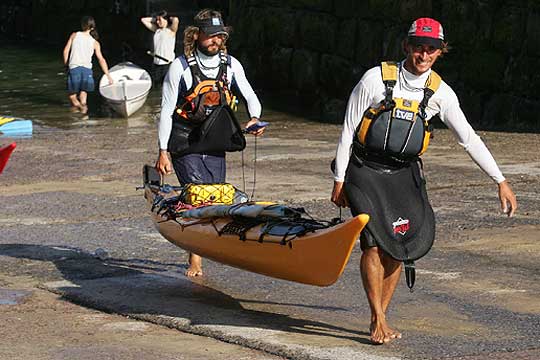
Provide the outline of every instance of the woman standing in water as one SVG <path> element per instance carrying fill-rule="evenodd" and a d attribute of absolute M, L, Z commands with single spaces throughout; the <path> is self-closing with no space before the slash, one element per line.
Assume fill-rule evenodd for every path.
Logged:
<path fill-rule="evenodd" d="M 95 86 L 92 71 L 92 56 L 95 54 L 103 72 L 108 78 L 110 84 L 112 84 L 113 80 L 109 73 L 108 66 L 106 61 L 101 52 L 101 47 L 99 41 L 94 18 L 90 16 L 84 16 L 81 20 L 81 27 L 82 31 L 72 33 L 67 42 L 63 51 L 63 57 L 64 65 L 69 67 L 67 84 L 69 97 L 71 103 L 74 109 L 86 114 L 88 110 L 87 101 L 87 93 L 94 91 Z"/>

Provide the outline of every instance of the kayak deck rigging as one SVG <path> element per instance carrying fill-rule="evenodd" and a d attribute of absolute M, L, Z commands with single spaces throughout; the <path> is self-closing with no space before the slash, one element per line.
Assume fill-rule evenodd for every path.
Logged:
<path fill-rule="evenodd" d="M 278 204 L 250 202 L 230 205 L 219 204 L 203 206 L 188 210 L 177 211 L 179 188 L 161 184 L 150 169 L 145 169 L 144 184 L 145 196 L 155 227 L 165 239 L 185 250 L 224 264 L 272 277 L 318 286 L 329 286 L 337 280 L 343 271 L 362 229 L 370 218 L 365 213 L 341 222 L 337 220 L 323 221 L 312 219 L 300 209 Z M 149 171 L 153 177 L 147 176 Z"/>

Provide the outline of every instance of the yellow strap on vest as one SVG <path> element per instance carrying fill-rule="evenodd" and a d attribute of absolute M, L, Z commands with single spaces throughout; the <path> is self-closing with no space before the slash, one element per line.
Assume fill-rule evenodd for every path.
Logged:
<path fill-rule="evenodd" d="M 433 92 L 431 95 L 436 92 L 440 85 L 442 80 L 439 74 L 432 70 L 425 85 L 425 88 L 429 89 Z M 427 130 L 426 129 L 422 147 L 422 148 L 418 155 L 422 155 L 427 149 L 428 148 L 431 136 L 431 132 Z M 427 107 L 427 102 L 426 105 Z"/>
<path fill-rule="evenodd" d="M 397 63 L 396 62 L 392 62 L 388 61 L 390 62 L 383 62 L 381 63 L 382 75 L 382 80 L 385 81 L 397 81 L 398 69 Z"/>
<path fill-rule="evenodd" d="M 381 62 L 382 78 L 383 81 L 397 81 L 398 73 L 398 66 L 396 62 L 387 61 L 389 62 Z M 442 80 L 439 74 L 432 70 L 430 76 L 426 82 L 425 87 L 430 89 L 435 93 L 439 87 Z"/>
<path fill-rule="evenodd" d="M 427 149 L 429 145 L 431 136 L 431 132 L 427 131 L 425 131 L 422 147 L 418 155 L 419 156 L 423 154 Z"/>
<path fill-rule="evenodd" d="M 357 133 L 359 140 L 361 144 L 365 144 L 365 140 L 373 118 L 378 114 L 379 109 L 375 109 L 370 107 L 371 108 L 368 108 L 363 117 L 360 123 Z"/>
<path fill-rule="evenodd" d="M 430 75 L 426 83 L 425 87 L 430 89 L 434 92 L 436 92 L 440 85 L 442 80 L 439 74 L 432 70 Z"/>

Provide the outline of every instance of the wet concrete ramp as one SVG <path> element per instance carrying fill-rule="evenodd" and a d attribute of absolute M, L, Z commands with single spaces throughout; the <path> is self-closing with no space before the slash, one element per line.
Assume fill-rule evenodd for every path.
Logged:
<path fill-rule="evenodd" d="M 130 276 L 109 277 L 89 280 L 47 282 L 42 287 L 59 295 L 70 301 L 104 311 L 116 313 L 191 333 L 210 337 L 293 359 L 317 359 L 388 360 L 401 359 L 387 348 L 368 346 L 368 334 L 352 329 L 343 328 L 330 324 L 273 313 L 245 309 L 233 298 L 213 289 L 196 284 L 185 278 L 150 274 L 141 274 Z"/>

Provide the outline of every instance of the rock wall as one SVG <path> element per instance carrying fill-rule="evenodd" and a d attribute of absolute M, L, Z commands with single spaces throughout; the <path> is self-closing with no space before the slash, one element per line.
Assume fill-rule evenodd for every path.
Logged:
<path fill-rule="evenodd" d="M 195 11 L 204 7 L 214 7 L 221 10 L 234 30 L 229 43 L 232 54 L 242 61 L 251 80 L 264 98 L 279 98 L 278 106 L 297 105 L 302 113 L 324 121 L 341 122 L 349 93 L 365 71 L 383 60 L 395 60 L 403 58 L 400 44 L 411 22 L 417 17 L 430 16 L 441 20 L 452 50 L 434 66 L 457 93 L 467 116 L 476 128 L 527 131 L 540 131 L 540 98 L 534 91 L 540 84 L 540 73 L 535 69 L 540 60 L 540 2 L 535 0 L 281 0 L 149 0 L 4 0 L 0 4 L 0 35 L 31 39 L 58 47 L 60 51 L 70 33 L 79 28 L 80 17 L 87 14 L 95 16 L 105 56 L 114 60 L 151 61 L 144 53 L 152 47 L 152 35 L 138 22 L 141 16 L 163 8 L 180 17 L 181 25 L 190 24 Z M 181 50 L 181 34 L 177 39 L 177 50 Z"/>
<path fill-rule="evenodd" d="M 540 63 L 540 5 L 539 1 L 495 0 L 451 0 L 443 1 L 417 0 L 365 0 L 230 0 L 229 21 L 236 28 L 231 41 L 231 52 L 240 58 L 259 89 L 276 94 L 287 102 L 295 102 L 305 109 L 309 108 L 314 116 L 326 121 L 341 122 L 348 95 L 365 71 L 383 60 L 402 59 L 401 42 L 411 22 L 417 17 L 428 16 L 440 19 L 451 49 L 434 67 L 457 92 L 467 117 L 478 128 L 540 131 L 540 99 L 534 88 L 540 85 L 540 75 L 535 65 Z"/>

